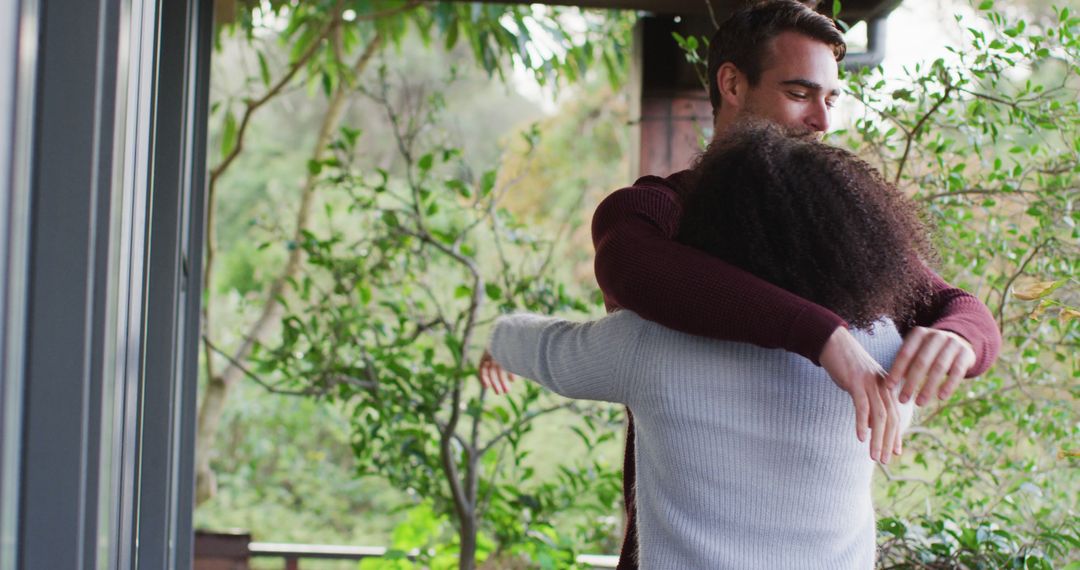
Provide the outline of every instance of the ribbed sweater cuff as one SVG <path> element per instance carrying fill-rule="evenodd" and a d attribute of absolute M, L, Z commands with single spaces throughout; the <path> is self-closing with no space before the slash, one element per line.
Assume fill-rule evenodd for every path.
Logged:
<path fill-rule="evenodd" d="M 818 311 L 811 307 L 804 307 L 791 322 L 788 328 L 788 333 L 783 346 L 785 350 L 804 356 L 816 365 L 821 366 L 819 361 L 825 345 L 829 338 L 837 328 L 849 326 L 844 320 L 828 311 Z"/>
<path fill-rule="evenodd" d="M 933 323 L 932 328 L 952 332 L 964 338 L 972 347 L 976 355 L 976 361 L 968 371 L 964 378 L 973 378 L 986 372 L 997 358 L 1000 345 L 1000 336 L 993 338 L 989 338 L 979 323 L 972 323 L 962 318 L 952 317 Z M 996 329 L 992 333 L 997 334 Z"/>

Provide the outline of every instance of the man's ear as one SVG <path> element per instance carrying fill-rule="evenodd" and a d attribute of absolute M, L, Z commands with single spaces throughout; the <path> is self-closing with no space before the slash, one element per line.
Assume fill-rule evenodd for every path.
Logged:
<path fill-rule="evenodd" d="M 744 74 L 731 62 L 725 62 L 718 68 L 715 80 L 716 80 L 720 95 L 722 108 L 727 107 L 733 110 L 737 110 L 741 108 L 748 88 L 748 83 Z"/>

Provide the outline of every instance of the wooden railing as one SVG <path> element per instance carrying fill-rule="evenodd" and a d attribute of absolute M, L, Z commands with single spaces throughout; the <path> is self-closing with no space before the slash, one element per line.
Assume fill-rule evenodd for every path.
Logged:
<path fill-rule="evenodd" d="M 375 558 L 382 557 L 386 552 L 387 548 L 379 547 L 322 545 L 257 542 L 250 542 L 248 548 L 251 557 L 284 559 L 284 570 L 300 570 L 299 561 L 303 559 L 346 560 L 358 561 L 367 558 Z"/>
<path fill-rule="evenodd" d="M 368 558 L 383 557 L 388 549 L 381 547 L 325 545 L 255 542 L 250 540 L 250 534 L 242 532 L 222 533 L 209 533 L 198 531 L 196 535 L 194 570 L 247 570 L 250 558 L 275 558 L 284 561 L 284 570 L 300 570 L 300 560 L 308 559 L 359 561 Z M 618 556 L 592 555 L 581 555 L 576 558 L 579 564 L 597 570 L 617 568 Z"/>

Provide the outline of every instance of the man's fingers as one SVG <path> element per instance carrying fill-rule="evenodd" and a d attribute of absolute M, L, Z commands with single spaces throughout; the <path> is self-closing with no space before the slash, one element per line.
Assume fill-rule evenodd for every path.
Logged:
<path fill-rule="evenodd" d="M 889 384 L 890 388 L 894 388 L 901 382 L 905 380 L 907 372 L 912 360 L 919 351 L 919 348 L 925 335 L 925 330 L 920 327 L 916 327 L 909 332 L 895 359 L 888 375 Z"/>
<path fill-rule="evenodd" d="M 949 371 L 947 380 L 942 386 L 938 395 L 940 400 L 948 399 L 954 392 L 966 373 L 967 367 L 958 357 L 954 361 L 952 366 Z"/>
<path fill-rule="evenodd" d="M 916 405 L 922 406 L 929 402 L 937 392 L 942 383 L 946 378 L 952 368 L 960 352 L 960 346 L 954 343 L 947 343 L 939 352 L 934 362 L 927 373 L 926 380 L 920 391 L 916 401 Z"/>
<path fill-rule="evenodd" d="M 922 387 L 927 381 L 931 370 L 938 358 L 943 347 L 947 341 L 946 337 L 939 335 L 928 335 L 922 342 L 918 353 L 914 357 L 905 375 L 905 384 L 900 400 L 903 404 L 910 400 L 913 395 L 917 394 Z"/>

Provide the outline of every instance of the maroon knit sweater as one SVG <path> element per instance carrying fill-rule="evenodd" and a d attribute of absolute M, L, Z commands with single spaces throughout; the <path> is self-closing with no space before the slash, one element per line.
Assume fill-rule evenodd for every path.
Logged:
<path fill-rule="evenodd" d="M 817 365 L 824 346 L 834 329 L 848 324 L 828 309 L 804 299 L 706 253 L 674 241 L 681 217 L 681 196 L 685 195 L 688 170 L 663 178 L 649 175 L 607 197 L 598 207 L 592 221 L 596 277 L 609 309 L 627 308 L 652 321 L 682 332 L 724 340 L 746 342 L 768 348 L 780 348 L 805 356 Z M 932 274 L 934 288 L 931 302 L 917 311 L 916 324 L 954 332 L 969 341 L 975 352 L 977 360 L 966 376 L 973 377 L 986 371 L 995 360 L 1002 341 L 996 323 L 986 306 L 977 298 Z M 637 546 L 634 495 L 634 441 L 632 416 L 629 421 L 624 462 L 624 494 L 627 524 L 618 569 L 637 569 Z"/>

